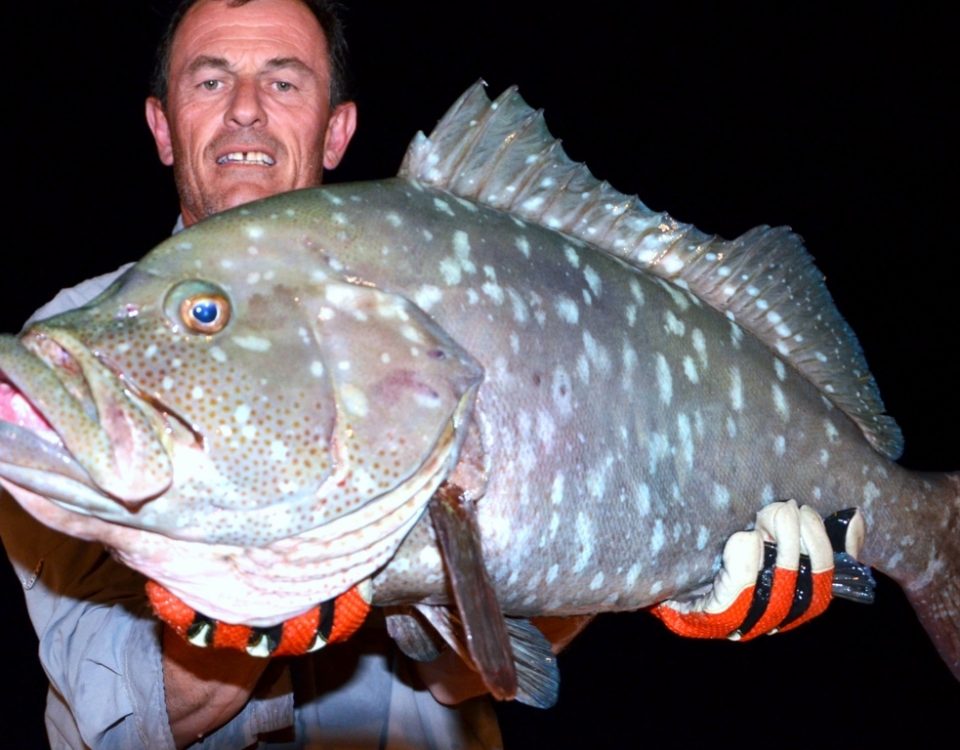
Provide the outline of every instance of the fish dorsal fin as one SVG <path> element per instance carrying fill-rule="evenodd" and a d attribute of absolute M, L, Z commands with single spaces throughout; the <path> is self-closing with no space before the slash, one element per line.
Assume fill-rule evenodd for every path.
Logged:
<path fill-rule="evenodd" d="M 480 81 L 463 94 L 428 137 L 419 132 L 409 147 L 398 176 L 465 197 L 587 242 L 646 272 L 685 289 L 754 334 L 819 388 L 821 393 L 856 422 L 875 449 L 892 459 L 901 455 L 903 442 L 899 427 L 885 412 L 878 390 L 853 331 L 842 318 L 801 239 L 788 228 L 758 227 L 731 241 L 708 235 L 663 213 L 651 211 L 636 196 L 627 196 L 595 178 L 584 165 L 571 161 L 547 129 L 542 113 L 528 106 L 513 87 L 491 102 Z"/>

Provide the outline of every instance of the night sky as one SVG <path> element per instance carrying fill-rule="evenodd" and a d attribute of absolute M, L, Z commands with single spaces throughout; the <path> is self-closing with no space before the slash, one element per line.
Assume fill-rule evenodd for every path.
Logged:
<path fill-rule="evenodd" d="M 947 12 L 891 3 L 858 3 L 850 7 L 731 10 L 715 4 L 589 2 L 573 13 L 552 2 L 463 4 L 352 2 L 347 15 L 360 113 L 360 128 L 347 157 L 329 181 L 377 179 L 395 174 L 409 138 L 432 125 L 467 86 L 482 77 L 493 94 L 514 83 L 532 106 L 544 108 L 548 124 L 572 156 L 615 187 L 708 232 L 732 238 L 758 224 L 789 225 L 804 237 L 842 313 L 858 334 L 887 406 L 906 434 L 905 466 L 927 470 L 960 469 L 957 385 L 960 381 L 956 179 L 958 160 L 956 25 Z M 644 613 L 602 616 L 560 659 L 562 682 L 560 703 L 550 712 L 506 705 L 501 714 L 507 748 L 648 745 L 682 747 L 692 744 L 847 747 L 887 741 L 891 732 L 908 731 L 919 746 L 954 728 L 960 690 L 943 666 L 897 587 L 883 578 L 874 607 L 839 603 L 824 617 L 794 633 L 745 645 L 682 641 Z M 158 162 L 142 114 L 152 54 L 169 2 L 112 0 L 98 3 L 29 4 L 8 13 L 7 39 L 17 38 L 24 53 L 5 45 L 6 95 L 4 130 L 15 190 L 4 249 L 2 330 L 11 332 L 59 289 L 139 257 L 167 235 L 178 213 L 171 177 Z M 10 747 L 41 747 L 44 682 L 16 580 L 2 563 L 0 581 L 7 606 L 2 641 L 14 655 L 17 695 L 0 709 Z"/>

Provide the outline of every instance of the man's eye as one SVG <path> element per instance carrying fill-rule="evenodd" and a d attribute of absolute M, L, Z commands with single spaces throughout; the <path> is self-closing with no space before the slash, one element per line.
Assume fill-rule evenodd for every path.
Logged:
<path fill-rule="evenodd" d="M 294 90 L 295 88 L 293 84 L 287 81 L 277 81 L 273 84 L 277 90 L 281 92 L 289 92 Z"/>
<path fill-rule="evenodd" d="M 220 85 L 219 81 L 215 79 L 209 79 L 201 82 L 201 87 L 208 91 L 212 91 L 218 89 Z"/>

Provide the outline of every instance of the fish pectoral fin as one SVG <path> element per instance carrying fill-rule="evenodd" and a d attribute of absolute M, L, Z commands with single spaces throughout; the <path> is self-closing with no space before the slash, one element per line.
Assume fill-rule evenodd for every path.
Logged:
<path fill-rule="evenodd" d="M 671 630 L 686 637 L 749 640 L 758 636 L 792 629 L 825 611 L 832 598 L 839 597 L 865 602 L 872 601 L 873 581 L 868 568 L 854 559 L 862 547 L 865 528 L 861 512 L 854 509 L 836 513 L 825 521 L 810 507 L 789 500 L 770 504 L 758 512 L 755 529 L 733 534 L 725 545 L 721 568 L 710 585 L 689 598 L 666 600 L 650 610 Z"/>
<path fill-rule="evenodd" d="M 492 695 L 499 700 L 512 700 L 517 694 L 517 676 L 507 626 L 483 560 L 479 529 L 473 512 L 465 503 L 460 488 L 445 482 L 435 494 L 429 505 L 431 517 L 464 635 L 463 642 L 469 658 Z"/>

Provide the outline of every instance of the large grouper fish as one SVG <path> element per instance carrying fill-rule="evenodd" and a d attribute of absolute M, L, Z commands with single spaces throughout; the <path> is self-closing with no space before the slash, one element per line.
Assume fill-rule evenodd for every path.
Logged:
<path fill-rule="evenodd" d="M 24 507 L 51 528 L 108 546 L 114 555 L 208 618 L 267 629 L 364 583 L 375 605 L 418 608 L 440 629 L 483 614 L 451 606 L 475 567 L 511 627 L 533 616 L 574 616 L 644 607 L 691 592 L 714 578 L 725 541 L 772 501 L 794 499 L 824 514 L 858 506 L 868 529 L 859 559 L 898 580 L 955 676 L 960 670 L 960 476 L 912 473 L 896 465 L 902 435 L 884 408 L 861 351 L 797 236 L 784 228 L 759 227 L 730 242 L 709 236 L 612 189 L 567 158 L 536 113 L 511 89 L 492 103 L 478 84 L 458 100 L 429 138 L 417 135 L 395 179 L 318 188 L 281 195 L 215 216 L 163 242 L 90 304 L 0 339 L 0 481 Z M 477 549 L 457 557 L 457 539 L 443 541 L 431 500 L 449 490 Z M 421 652 L 409 623 L 390 631 Z"/>

